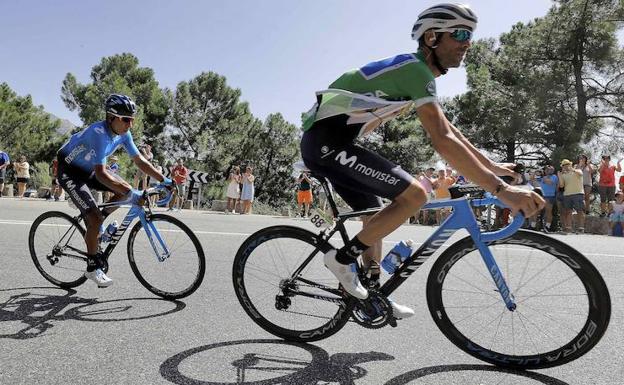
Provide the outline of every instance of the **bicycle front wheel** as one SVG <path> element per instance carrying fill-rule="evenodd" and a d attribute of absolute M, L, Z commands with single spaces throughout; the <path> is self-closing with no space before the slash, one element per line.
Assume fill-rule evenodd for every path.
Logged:
<path fill-rule="evenodd" d="M 300 228 L 288 226 L 274 226 L 260 230 L 249 237 L 240 247 L 234 260 L 233 273 L 234 289 L 241 305 L 254 322 L 273 335 L 292 341 L 307 342 L 319 340 L 330 336 L 344 326 L 350 315 L 350 306 L 344 301 L 338 281 L 323 263 L 323 254 L 332 248 L 328 242 L 320 242 L 316 234 Z"/>
<path fill-rule="evenodd" d="M 467 237 L 451 246 L 441 255 L 432 268 L 427 284 L 427 297 L 429 309 L 436 324 L 449 340 L 472 356 L 495 365 L 517 369 L 536 369 L 557 366 L 578 358 L 589 351 L 601 338 L 608 326 L 611 309 L 610 298 L 606 284 L 596 268 L 580 253 L 562 242 L 538 233 L 521 230 L 508 238 L 490 243 L 489 246 L 518 307 L 513 312 L 507 309 L 489 272 L 471 238 Z"/>
<path fill-rule="evenodd" d="M 66 213 L 54 211 L 44 213 L 35 219 L 30 229 L 28 241 L 31 257 L 37 269 L 45 279 L 57 286 L 64 288 L 72 288 L 80 285 L 85 282 L 84 272 L 87 270 L 86 257 L 78 252 L 85 249 L 85 242 L 84 238 L 85 230 L 76 220 Z"/>
<path fill-rule="evenodd" d="M 145 231 L 139 231 L 144 227 L 140 221 L 135 224 L 130 233 L 127 245 L 127 252 L 131 268 L 140 283 L 151 292 L 165 299 L 177 299 L 185 297 L 196 291 L 202 283 L 205 272 L 205 257 L 203 249 L 199 241 L 190 228 L 176 218 L 162 214 L 152 214 L 148 219 L 154 226 L 163 242 L 162 245 L 157 235 L 150 231 L 150 235 Z"/>

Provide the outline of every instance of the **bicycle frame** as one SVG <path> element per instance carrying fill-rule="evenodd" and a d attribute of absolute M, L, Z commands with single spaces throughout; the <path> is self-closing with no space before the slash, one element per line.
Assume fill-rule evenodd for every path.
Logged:
<path fill-rule="evenodd" d="M 504 206 L 500 201 L 487 193 L 486 198 L 469 200 L 465 197 L 444 201 L 433 201 L 425 205 L 422 209 L 430 209 L 448 207 L 453 207 L 452 213 L 426 241 L 407 259 L 402 263 L 392 276 L 380 289 L 384 295 L 389 295 L 397 288 L 432 255 L 459 229 L 466 229 L 473 240 L 482 257 L 485 264 L 492 277 L 503 300 L 509 310 L 515 310 L 516 306 L 513 296 L 497 263 L 487 243 L 511 236 L 521 227 L 524 221 L 524 217 L 521 213 L 515 217 L 511 224 L 499 230 L 490 232 L 481 232 L 477 221 L 470 206 L 482 206 L 492 204 L 499 206 Z"/>
<path fill-rule="evenodd" d="M 111 241 L 103 252 L 106 259 L 110 256 L 134 219 L 138 217 L 141 222 L 158 261 L 162 262 L 170 257 L 170 252 L 160 234 L 150 219 L 151 211 L 149 208 L 147 214 L 144 207 L 136 204 L 132 204 L 131 200 L 111 202 L 98 205 L 98 209 L 102 210 L 108 207 L 115 207 L 127 204 L 133 205 L 124 218 L 121 224 L 111 236 Z M 72 255 L 66 254 L 67 256 L 86 260 L 87 253 L 70 246 L 71 249 L 79 253 L 85 257 L 80 257 Z M 148 196 L 164 187 L 159 185 L 146 191 L 145 195 Z M 170 192 L 168 195 L 161 203 L 168 203 L 172 195 Z M 84 218 L 80 215 L 73 218 L 79 222 Z M 160 245 L 162 251 L 159 250 L 158 245 Z M 155 236 L 157 243 L 153 240 Z M 65 237 L 66 233 L 61 239 Z"/>
<path fill-rule="evenodd" d="M 517 214 L 511 224 L 499 230 L 490 232 L 481 232 L 471 207 L 494 205 L 505 207 L 499 200 L 487 192 L 484 198 L 469 200 L 465 197 L 449 200 L 440 200 L 432 201 L 423 206 L 422 209 L 431 209 L 449 207 L 453 208 L 452 212 L 433 234 L 407 259 L 402 263 L 388 281 L 381 286 L 380 291 L 387 296 L 395 290 L 450 238 L 455 232 L 461 229 L 466 229 L 473 240 L 507 308 L 512 311 L 516 308 L 514 298 L 492 253 L 486 243 L 512 236 L 524 224 L 524 215 Z M 349 238 L 344 223 L 348 218 L 365 215 L 371 215 L 379 212 L 382 208 L 350 212 L 342 214 L 339 213 L 327 182 L 324 178 L 317 178 L 326 192 L 327 197 L 337 222 L 331 230 L 323 230 L 319 235 L 321 242 L 328 242 L 334 233 L 339 232 L 344 243 L 348 242 Z M 303 264 L 294 272 L 293 277 L 297 276 L 310 261 L 318 249 L 318 247 Z"/>
<path fill-rule="evenodd" d="M 106 257 L 110 256 L 113 251 L 127 230 L 134 219 L 138 217 L 147 235 L 149 241 L 154 251 L 159 262 L 162 262 L 170 256 L 170 252 L 167 247 L 159 232 L 150 220 L 148 220 L 151 213 L 146 213 L 142 206 L 134 205 L 133 206 L 126 215 L 120 225 L 111 236 L 111 240 L 104 252 Z M 120 205 L 125 203 L 116 203 L 112 204 L 105 204 L 97 207 L 103 208 L 114 205 Z M 152 235 L 154 235 L 158 243 L 162 249 L 162 253 L 158 248 Z"/>

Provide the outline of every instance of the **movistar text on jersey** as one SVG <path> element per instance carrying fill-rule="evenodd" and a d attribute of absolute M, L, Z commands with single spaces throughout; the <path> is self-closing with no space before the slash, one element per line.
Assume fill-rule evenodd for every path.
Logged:
<path fill-rule="evenodd" d="M 369 176 L 376 179 L 392 185 L 396 185 L 400 180 L 390 174 L 379 171 L 365 165 L 357 162 L 357 156 L 354 155 L 348 158 L 346 151 L 342 151 L 336 155 L 335 160 L 339 162 L 342 165 L 349 165 L 350 168 L 354 168 L 358 172 L 364 175 Z"/>

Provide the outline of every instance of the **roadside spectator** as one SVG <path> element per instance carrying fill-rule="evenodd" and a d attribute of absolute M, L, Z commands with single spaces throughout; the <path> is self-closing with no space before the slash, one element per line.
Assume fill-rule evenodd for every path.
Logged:
<path fill-rule="evenodd" d="M 449 187 L 453 185 L 455 181 L 455 179 L 447 174 L 447 171 L 441 168 L 438 172 L 438 177 L 434 185 L 434 194 L 436 200 L 447 200 L 451 198 Z M 445 219 L 449 212 L 449 208 L 441 208 L 436 211 L 436 218 L 438 226 Z"/>
<path fill-rule="evenodd" d="M 184 205 L 186 198 L 186 184 L 188 177 L 188 169 L 184 166 L 184 162 L 182 158 L 179 158 L 176 165 L 172 170 L 172 174 L 174 182 L 175 181 L 177 189 L 174 190 L 174 196 L 170 207 L 168 211 L 173 210 L 175 204 L 180 212 Z"/>
<path fill-rule="evenodd" d="M 149 187 L 152 188 L 156 186 L 160 183 L 157 179 L 149 177 Z M 156 207 L 156 202 L 158 198 L 158 195 L 153 195 L 149 197 L 151 207 Z M 162 174 L 163 170 L 162 166 L 159 165 L 155 163 L 153 163 L 154 168 L 160 173 Z"/>
<path fill-rule="evenodd" d="M 624 192 L 624 173 L 620 176 L 619 180 L 618 185 L 619 183 L 619 191 L 620 191 Z"/>
<path fill-rule="evenodd" d="M 572 213 L 575 209 L 577 213 L 577 230 L 580 234 L 584 232 L 585 209 L 583 183 L 583 172 L 576 164 L 573 169 L 571 160 L 563 159 L 561 163 L 562 170 L 558 173 L 559 182 L 559 186 L 564 189 L 563 196 L 563 213 L 562 217 L 563 229 L 563 233 L 568 233 L 572 231 Z"/>
<path fill-rule="evenodd" d="M 246 166 L 245 172 L 242 176 L 242 183 L 243 185 L 241 193 L 241 199 L 243 207 L 242 214 L 251 214 L 251 208 L 254 198 L 254 182 L 255 178 L 252 172 L 252 167 Z"/>
<path fill-rule="evenodd" d="M 56 201 L 58 201 L 60 196 L 62 192 L 62 189 L 58 182 L 57 176 L 58 168 L 58 161 L 57 157 L 54 157 L 49 170 L 50 174 L 52 178 L 52 190 L 50 196 L 47 198 L 51 200 L 52 198 Z"/>
<path fill-rule="evenodd" d="M 557 203 L 557 196 L 559 181 L 557 175 L 554 174 L 555 170 L 554 166 L 550 165 L 547 165 L 544 171 L 545 175 L 540 180 L 540 184 L 545 202 L 546 202 L 544 210 L 544 225 L 543 230 L 547 232 L 555 231 L 552 227 L 553 215 L 554 208 Z"/>
<path fill-rule="evenodd" d="M 301 214 L 301 217 L 308 217 L 309 215 L 310 204 L 312 203 L 312 199 L 311 180 L 309 179 L 308 172 L 304 170 L 300 175 L 297 181 L 298 184 L 297 199 L 299 210 Z"/>
<path fill-rule="evenodd" d="M 146 189 L 148 185 L 147 180 L 148 176 L 140 170 L 138 168 L 134 178 L 134 183 L 135 189 Z M 140 154 L 151 164 L 154 157 L 151 151 L 151 145 L 145 144 L 139 147 Z"/>
<path fill-rule="evenodd" d="M 174 191 L 174 199 L 172 199 L 172 203 L 171 208 L 173 209 L 176 205 L 179 212 L 183 206 L 186 199 L 186 183 L 188 179 L 188 169 L 184 165 L 184 160 L 180 157 L 176 162 L 172 169 L 172 176 L 175 182 L 177 187 Z"/>
<path fill-rule="evenodd" d="M 431 200 L 435 198 L 433 191 L 434 181 L 432 180 L 435 169 L 430 167 L 425 170 L 426 171 L 422 173 L 417 177 L 418 181 L 425 190 L 428 200 Z M 429 215 L 431 211 L 427 209 L 423 209 L 419 211 L 422 212 L 422 220 L 421 224 L 425 225 L 429 225 Z M 420 215 L 416 216 L 420 218 Z"/>
<path fill-rule="evenodd" d="M 618 191 L 615 195 L 615 201 L 610 202 L 610 213 L 609 218 L 611 233 L 611 235 L 615 235 L 614 232 L 615 225 L 619 223 L 621 229 L 624 231 L 624 194 L 622 191 Z"/>
<path fill-rule="evenodd" d="M 10 159 L 7 153 L 4 152 L 0 150 L 0 197 L 2 197 L 4 189 L 4 184 L 6 176 L 6 169 L 10 164 Z"/>
<path fill-rule="evenodd" d="M 579 156 L 578 163 L 579 169 L 581 169 L 583 173 L 584 202 L 585 208 L 585 214 L 589 215 L 590 209 L 590 197 L 592 189 L 593 177 L 595 170 L 593 165 L 588 161 L 588 157 L 584 154 Z"/>
<path fill-rule="evenodd" d="M 228 183 L 226 195 L 227 197 L 227 204 L 225 213 L 227 214 L 232 213 L 233 215 L 236 211 L 236 206 L 237 202 L 240 198 L 240 187 L 239 185 L 241 181 L 240 168 L 237 166 L 233 166 L 230 173 L 228 177 Z"/>
<path fill-rule="evenodd" d="M 26 188 L 30 178 L 30 166 L 26 159 L 25 155 L 21 155 L 18 162 L 13 162 L 13 167 L 16 173 L 16 178 L 18 189 L 18 197 L 23 198 Z"/>
<path fill-rule="evenodd" d="M 601 217 L 605 217 L 607 214 L 608 202 L 615 200 L 615 171 L 621 172 L 621 160 L 614 166 L 610 164 L 610 155 L 603 155 L 599 168 L 600 178 L 598 185 L 601 203 Z"/>

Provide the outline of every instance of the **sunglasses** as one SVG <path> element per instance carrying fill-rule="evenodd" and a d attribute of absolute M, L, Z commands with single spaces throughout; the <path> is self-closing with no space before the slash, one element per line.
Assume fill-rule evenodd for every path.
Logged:
<path fill-rule="evenodd" d="M 459 42 L 463 42 L 470 41 L 472 37 L 472 32 L 468 30 L 464 29 L 457 29 L 450 33 L 451 37 L 455 40 Z"/>
<path fill-rule="evenodd" d="M 133 122 L 135 118 L 134 117 L 130 117 L 122 116 L 114 114 L 110 114 L 118 118 L 124 122 L 124 123 L 128 123 Z"/>

